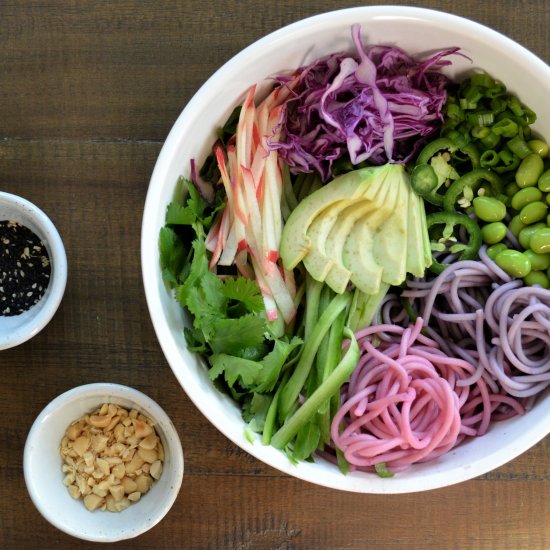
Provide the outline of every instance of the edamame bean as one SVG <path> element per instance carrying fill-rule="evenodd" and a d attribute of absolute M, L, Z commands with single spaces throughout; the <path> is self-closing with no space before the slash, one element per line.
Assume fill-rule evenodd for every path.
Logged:
<path fill-rule="evenodd" d="M 516 210 L 519 211 L 525 206 L 530 203 L 541 200 L 543 195 L 541 191 L 536 187 L 527 187 L 520 190 L 512 196 L 510 205 Z"/>
<path fill-rule="evenodd" d="M 523 249 L 528 249 L 530 246 L 530 241 L 533 235 L 537 230 L 546 228 L 547 226 L 543 223 L 540 222 L 532 225 L 528 225 L 521 230 L 518 235 L 518 239 Z"/>
<path fill-rule="evenodd" d="M 531 153 L 522 160 L 516 172 L 515 176 L 516 182 L 520 188 L 528 187 L 537 185 L 538 180 L 543 172 L 544 166 L 542 158 L 537 153 Z"/>
<path fill-rule="evenodd" d="M 506 250 L 509 248 L 503 243 L 498 243 L 490 246 L 486 249 L 486 253 L 493 261 L 496 256 L 496 255 L 504 250 Z"/>
<path fill-rule="evenodd" d="M 501 222 L 493 222 L 483 226 L 481 229 L 482 238 L 485 243 L 490 245 L 498 243 L 503 240 L 506 235 L 507 228 L 505 224 Z"/>
<path fill-rule="evenodd" d="M 531 286 L 535 285 L 539 285 L 544 288 L 548 289 L 550 285 L 549 279 L 547 275 L 544 271 L 532 271 L 523 278 L 526 285 Z"/>
<path fill-rule="evenodd" d="M 550 267 L 550 254 L 539 254 L 535 252 L 531 249 L 528 249 L 523 252 L 529 259 L 533 270 L 544 270 Z"/>
<path fill-rule="evenodd" d="M 473 207 L 475 215 L 480 219 L 487 222 L 497 222 L 503 219 L 506 215 L 506 207 L 504 203 L 495 198 L 486 196 L 479 196 L 473 199 Z"/>
<path fill-rule="evenodd" d="M 536 201 L 528 204 L 523 207 L 520 212 L 519 215 L 520 220 L 527 225 L 535 223 L 545 218 L 547 214 L 547 204 L 541 201 Z"/>
<path fill-rule="evenodd" d="M 529 259 L 521 252 L 516 250 L 508 249 L 502 251 L 498 254 L 496 256 L 494 260 L 497 265 L 512 277 L 522 278 L 528 275 L 531 270 L 531 265 Z"/>
<path fill-rule="evenodd" d="M 538 230 L 533 233 L 530 239 L 529 246 L 533 252 L 540 254 L 549 253 L 550 251 L 550 228 L 546 227 Z"/>
<path fill-rule="evenodd" d="M 528 141 L 528 145 L 532 151 L 539 155 L 542 158 L 548 156 L 549 150 L 548 144 L 542 140 L 536 139 Z"/>
<path fill-rule="evenodd" d="M 550 169 L 544 172 L 539 178 L 537 185 L 540 190 L 546 193 L 550 191 Z"/>
<path fill-rule="evenodd" d="M 526 227 L 526 225 L 520 220 L 519 215 L 514 215 L 511 219 L 509 223 L 509 228 L 513 235 L 517 237 L 519 235 L 520 231 Z"/>

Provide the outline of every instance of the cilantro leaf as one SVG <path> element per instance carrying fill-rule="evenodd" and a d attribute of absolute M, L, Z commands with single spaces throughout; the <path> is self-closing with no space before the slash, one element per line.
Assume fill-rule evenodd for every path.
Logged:
<path fill-rule="evenodd" d="M 193 214 L 197 220 L 201 220 L 204 216 L 204 212 L 207 207 L 207 203 L 203 200 L 195 186 L 190 180 L 185 180 L 187 184 L 188 192 L 187 207 Z"/>
<path fill-rule="evenodd" d="M 198 329 L 191 329 L 187 327 L 184 327 L 184 335 L 189 351 L 203 354 L 208 352 L 208 348 L 202 330 Z"/>
<path fill-rule="evenodd" d="M 227 298 L 225 292 L 225 287 L 230 279 L 225 282 L 216 275 L 212 271 L 208 271 L 200 281 L 200 285 L 204 292 L 207 300 L 210 305 L 215 308 L 221 313 L 225 313 Z"/>
<path fill-rule="evenodd" d="M 192 315 L 194 327 L 202 330 L 207 341 L 212 335 L 205 330 L 205 327 L 211 326 L 214 321 L 219 317 L 219 310 L 211 305 L 208 301 L 204 292 L 200 287 L 192 286 L 186 293 L 185 303 L 187 308 Z"/>
<path fill-rule="evenodd" d="M 263 312 L 264 308 L 263 300 L 258 286 L 256 282 L 241 276 L 234 279 L 227 279 L 224 285 L 223 292 L 226 298 L 240 302 L 249 312 L 258 313 Z"/>
<path fill-rule="evenodd" d="M 182 206 L 181 204 L 175 202 L 171 202 L 167 207 L 166 211 L 165 222 L 168 225 L 191 225 L 196 219 L 196 215 L 190 208 Z"/>
<path fill-rule="evenodd" d="M 208 325 L 203 322 L 203 330 L 206 334 L 210 334 L 210 338 L 207 337 L 214 353 L 224 353 L 239 356 L 240 351 L 244 348 L 253 347 L 262 345 L 266 328 L 266 323 L 265 319 L 253 314 L 248 314 L 241 317 L 233 319 L 223 318 L 218 318 L 211 321 Z"/>
<path fill-rule="evenodd" d="M 208 375 L 213 380 L 223 373 L 226 382 L 231 388 L 238 381 L 242 387 L 257 393 L 267 393 L 273 389 L 279 377 L 282 368 L 291 352 L 302 343 L 301 339 L 295 337 L 289 343 L 282 340 L 276 340 L 272 351 L 267 354 L 261 361 L 254 361 L 238 356 L 222 353 L 215 354 L 209 359 L 212 367 Z"/>
<path fill-rule="evenodd" d="M 243 403 L 243 408 L 242 415 L 244 420 L 248 423 L 247 427 L 253 432 L 257 433 L 261 433 L 263 430 L 268 411 L 272 401 L 272 396 L 255 393 L 253 393 L 252 396 Z"/>
<path fill-rule="evenodd" d="M 260 363 L 239 357 L 223 353 L 219 353 L 211 356 L 209 360 L 212 367 L 209 371 L 208 375 L 213 380 L 223 373 L 227 383 L 231 388 L 239 379 L 241 386 L 248 388 L 253 385 L 262 368 Z"/>
<path fill-rule="evenodd" d="M 280 339 L 275 340 L 273 350 L 261 360 L 263 370 L 262 375 L 262 380 L 255 386 L 254 391 L 261 393 L 269 392 L 273 389 L 279 377 L 281 370 L 287 359 L 295 348 L 302 344 L 302 339 L 295 337 L 289 342 Z"/>
<path fill-rule="evenodd" d="M 182 285 L 179 286 L 176 291 L 176 297 L 182 306 L 187 307 L 187 297 L 190 290 L 194 285 L 199 283 L 202 278 L 209 272 L 208 263 L 208 259 L 206 253 L 206 246 L 204 240 L 198 238 L 193 241 L 192 246 L 194 252 L 192 262 L 187 277 Z"/>
<path fill-rule="evenodd" d="M 186 255 L 185 247 L 174 231 L 169 227 L 164 227 L 160 229 L 159 238 L 159 242 L 160 264 L 162 272 L 163 280 L 171 286 L 177 285 L 178 280 L 177 276 L 181 269 Z"/>

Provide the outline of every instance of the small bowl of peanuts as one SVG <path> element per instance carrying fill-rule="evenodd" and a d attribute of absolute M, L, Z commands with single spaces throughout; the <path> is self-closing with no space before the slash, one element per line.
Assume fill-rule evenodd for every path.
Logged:
<path fill-rule="evenodd" d="M 136 389 L 112 383 L 95 383 L 77 387 L 60 395 L 44 408 L 30 428 L 24 451 L 24 477 L 31 499 L 44 518 L 61 530 L 77 538 L 99 542 L 113 542 L 138 536 L 154 526 L 166 515 L 176 499 L 181 486 L 184 468 L 183 452 L 177 430 L 163 409 L 149 397 Z"/>

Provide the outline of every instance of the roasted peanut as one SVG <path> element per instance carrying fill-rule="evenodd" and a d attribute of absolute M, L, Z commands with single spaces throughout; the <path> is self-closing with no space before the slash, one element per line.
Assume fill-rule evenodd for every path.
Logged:
<path fill-rule="evenodd" d="M 63 459 L 62 471 L 64 475 L 63 480 L 72 498 L 78 499 L 82 498 L 88 511 L 101 510 L 119 512 L 141 499 L 143 495 L 149 491 L 153 483 L 160 478 L 164 456 L 164 450 L 151 420 L 134 409 L 129 411 L 113 404 L 104 403 L 100 408 L 72 423 L 67 429 L 61 441 L 60 452 Z"/>

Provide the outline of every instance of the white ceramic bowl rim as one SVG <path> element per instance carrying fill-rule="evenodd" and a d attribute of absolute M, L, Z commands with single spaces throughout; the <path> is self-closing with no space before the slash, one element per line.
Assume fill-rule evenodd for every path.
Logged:
<path fill-rule="evenodd" d="M 0 350 L 14 347 L 25 342 L 40 332 L 49 322 L 57 310 L 64 295 L 68 274 L 66 254 L 62 239 L 57 229 L 45 212 L 25 198 L 5 192 L 0 192 L 0 211 L 4 205 L 12 213 L 12 217 L 16 218 L 34 232 L 43 240 L 50 256 L 51 268 L 51 277 L 49 286 L 41 300 L 34 306 L 27 311 L 17 316 L 10 317 L 0 316 Z"/>
<path fill-rule="evenodd" d="M 168 512 L 177 498 L 182 482 L 184 470 L 184 460 L 182 447 L 176 428 L 164 410 L 151 398 L 137 389 L 118 384 L 98 382 L 73 388 L 58 396 L 45 407 L 35 420 L 28 434 L 24 450 L 23 466 L 25 482 L 31 499 L 43 517 L 60 530 L 74 537 L 95 542 L 112 542 L 135 537 L 154 527 Z M 160 478 L 143 498 L 122 512 L 116 513 L 98 511 L 88 512 L 82 502 L 72 499 L 63 483 L 62 464 L 59 448 L 64 432 L 71 422 L 90 412 L 105 402 L 118 404 L 127 408 L 135 408 L 153 420 L 158 434 L 165 448 L 165 458 L 163 472 Z"/>
<path fill-rule="evenodd" d="M 322 460 L 294 465 L 281 453 L 256 441 L 251 443 L 244 435 L 244 424 L 231 400 L 216 392 L 206 376 L 204 364 L 186 350 L 181 328 L 184 318 L 162 283 L 160 270 L 150 267 L 158 265 L 158 232 L 163 224 L 165 208 L 173 193 L 178 174 L 188 174 L 187 164 L 190 158 L 203 159 L 211 143 L 198 134 L 212 108 L 217 112 L 207 121 L 219 126 L 248 88 L 277 71 L 291 69 L 318 56 L 315 37 L 334 42 L 336 49 L 320 51 L 321 56 L 338 50 L 340 35 L 354 23 L 362 22 L 362 35 L 367 34 L 369 43 L 385 42 L 384 31 L 413 25 L 413 32 L 388 33 L 397 44 L 412 52 L 426 50 L 425 44 L 435 36 L 438 43 L 429 42 L 430 51 L 457 45 L 468 55 L 473 48 L 476 65 L 488 70 L 506 83 L 511 91 L 521 88 L 520 98 L 529 105 L 545 105 L 550 88 L 550 68 L 538 57 L 507 37 L 480 24 L 461 17 L 429 9 L 398 6 L 372 6 L 338 10 L 311 17 L 289 25 L 262 38 L 233 57 L 212 75 L 188 103 L 176 121 L 160 153 L 152 175 L 144 209 L 142 229 L 142 270 L 148 307 L 159 342 L 175 375 L 189 397 L 208 420 L 231 440 L 252 455 L 283 472 L 313 483 L 341 490 L 370 493 L 407 493 L 433 489 L 454 484 L 479 476 L 513 459 L 546 436 L 550 429 L 550 398 L 547 393 L 526 417 L 499 423 L 484 436 L 458 447 L 441 459 L 414 467 L 389 481 L 374 475 L 355 472 L 344 476 L 333 466 Z M 543 111 L 538 122 L 538 128 L 550 127 L 550 112 Z M 515 77 L 514 71 L 519 72 L 527 83 L 530 78 L 545 85 L 527 87 Z M 267 57 L 267 52 L 275 52 L 276 62 Z M 470 70 L 460 61 L 456 64 L 464 71 Z"/>

